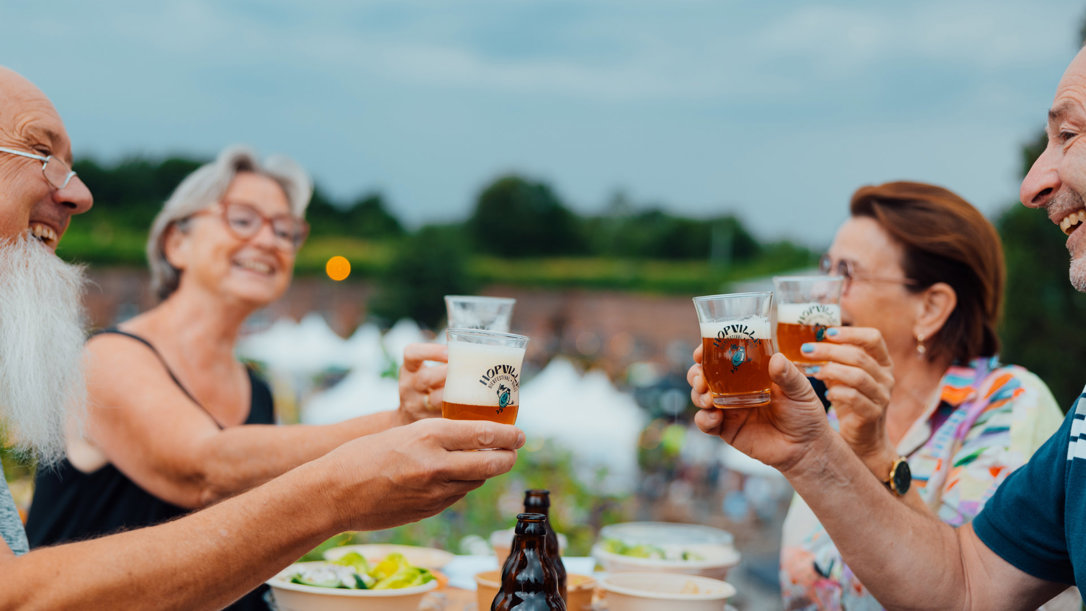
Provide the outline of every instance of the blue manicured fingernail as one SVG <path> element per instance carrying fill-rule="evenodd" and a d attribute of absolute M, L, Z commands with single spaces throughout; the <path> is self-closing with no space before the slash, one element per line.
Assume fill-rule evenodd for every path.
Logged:
<path fill-rule="evenodd" d="M 820 371 L 820 366 L 808 366 L 806 369 L 806 373 L 809 374 L 814 374 Z"/>
<path fill-rule="evenodd" d="M 810 353 L 814 351 L 814 344 L 810 343 L 804 343 L 801 347 L 801 352 L 806 353 Z"/>
<path fill-rule="evenodd" d="M 826 331 L 826 335 L 830 337 L 833 337 L 838 335 L 838 329 L 834 328 L 831 328 Z"/>

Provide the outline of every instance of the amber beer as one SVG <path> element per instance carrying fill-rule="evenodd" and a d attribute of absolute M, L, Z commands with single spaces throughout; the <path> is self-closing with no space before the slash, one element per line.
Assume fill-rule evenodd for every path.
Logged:
<path fill-rule="evenodd" d="M 715 405 L 721 408 L 738 408 L 768 405 L 770 394 L 769 361 L 774 351 L 774 346 L 770 316 L 772 312 L 773 292 L 752 292 L 694 297 L 693 301 L 699 318 L 702 342 L 702 368 Z"/>
<path fill-rule="evenodd" d="M 822 365 L 824 361 L 812 361 L 801 352 L 801 344 L 821 342 L 825 339 L 825 331 L 830 327 L 839 326 L 841 322 L 841 313 L 839 304 L 809 303 L 780 303 L 778 307 L 777 340 L 779 349 L 785 356 L 798 365 L 803 366 Z"/>
<path fill-rule="evenodd" d="M 527 340 L 526 336 L 480 330 L 448 329 L 448 368 L 442 411 L 444 418 L 463 420 L 489 420 L 504 424 L 514 424 L 518 413 L 520 376 Z"/>
<path fill-rule="evenodd" d="M 715 404 L 719 407 L 753 407 L 765 405 L 769 403 L 770 383 L 768 368 L 769 360 L 774 352 L 768 319 L 759 318 L 721 323 L 702 323 L 703 371 Z"/>
<path fill-rule="evenodd" d="M 814 361 L 800 351 L 803 343 L 814 343 L 824 341 L 826 328 L 841 325 L 841 309 L 839 304 L 844 282 L 843 276 L 818 275 L 814 276 L 778 276 L 773 278 L 777 308 L 777 340 L 780 351 L 794 363 L 809 374 L 825 361 Z"/>

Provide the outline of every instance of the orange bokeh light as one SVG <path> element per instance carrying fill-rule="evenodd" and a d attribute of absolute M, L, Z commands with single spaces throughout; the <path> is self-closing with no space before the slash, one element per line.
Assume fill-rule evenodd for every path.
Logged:
<path fill-rule="evenodd" d="M 337 255 L 330 258 L 326 264 L 326 273 L 328 277 L 335 281 L 341 281 L 345 279 L 350 275 L 351 269 L 350 262 L 345 257 Z"/>

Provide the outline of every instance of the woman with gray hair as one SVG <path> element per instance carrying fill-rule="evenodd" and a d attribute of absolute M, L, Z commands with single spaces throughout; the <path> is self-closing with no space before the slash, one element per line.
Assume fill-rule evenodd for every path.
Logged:
<path fill-rule="evenodd" d="M 313 188 L 307 174 L 289 159 L 273 156 L 262 163 L 249 149 L 233 146 L 183 180 L 154 221 L 147 246 L 154 290 L 162 302 L 148 311 L 89 339 L 86 345 L 89 404 L 84 435 L 69 438 L 67 459 L 56 469 L 39 469 L 27 530 L 32 546 L 53 544 L 161 522 L 257 486 L 352 439 L 439 413 L 445 366 L 422 367 L 423 360 L 446 361 L 446 348 L 436 344 L 413 344 L 406 349 L 400 379 L 400 408 L 323 426 L 275 426 L 269 387 L 234 356 L 242 324 L 250 314 L 279 298 L 290 284 L 295 257 L 309 230 L 302 218 Z M 259 608 L 264 604 L 255 592 L 238 602 L 238 608 Z"/>

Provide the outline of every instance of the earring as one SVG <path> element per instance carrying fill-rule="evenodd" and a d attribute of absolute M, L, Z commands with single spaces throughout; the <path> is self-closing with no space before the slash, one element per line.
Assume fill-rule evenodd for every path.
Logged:
<path fill-rule="evenodd" d="M 926 348 L 923 342 L 924 340 L 923 335 L 917 335 L 917 345 L 916 350 L 919 355 L 923 356 L 926 352 Z"/>

